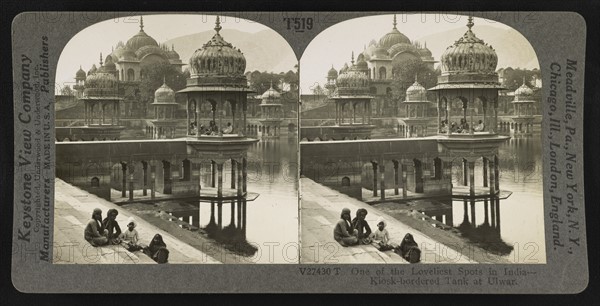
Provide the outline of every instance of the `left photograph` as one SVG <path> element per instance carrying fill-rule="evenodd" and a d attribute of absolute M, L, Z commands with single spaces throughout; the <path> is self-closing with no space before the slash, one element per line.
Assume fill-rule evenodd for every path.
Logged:
<path fill-rule="evenodd" d="M 210 15 L 139 15 L 102 21 L 80 30 L 62 50 L 56 71 L 55 116 L 55 164 L 56 168 L 53 244 L 53 263 L 58 264 L 122 264 L 299 263 L 298 226 L 298 61 L 293 51 L 284 38 L 267 26 L 237 17 Z"/>

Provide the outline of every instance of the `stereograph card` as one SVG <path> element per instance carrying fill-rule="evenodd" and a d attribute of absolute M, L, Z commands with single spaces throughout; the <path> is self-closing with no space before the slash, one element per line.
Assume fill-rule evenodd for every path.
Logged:
<path fill-rule="evenodd" d="M 15 17 L 12 26 L 14 133 L 14 217 L 12 253 L 12 281 L 18 291 L 44 293 L 106 292 L 205 293 L 263 292 L 312 293 L 577 293 L 587 288 L 588 272 L 583 179 L 583 104 L 586 22 L 579 14 L 568 12 L 394 12 L 26 12 Z"/>

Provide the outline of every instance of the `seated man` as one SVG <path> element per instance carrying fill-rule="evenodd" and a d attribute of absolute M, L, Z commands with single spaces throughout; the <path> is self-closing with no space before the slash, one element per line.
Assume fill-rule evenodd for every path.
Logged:
<path fill-rule="evenodd" d="M 479 120 L 477 125 L 474 127 L 474 131 L 477 132 L 485 131 L 484 130 L 485 127 L 482 120 Z"/>
<path fill-rule="evenodd" d="M 231 134 L 233 132 L 233 128 L 231 122 L 228 122 L 227 125 L 227 127 L 223 129 L 223 134 Z"/>
<path fill-rule="evenodd" d="M 108 230 L 104 229 L 104 228 L 101 222 L 102 220 L 102 210 L 98 208 L 94 208 L 92 215 L 92 217 L 88 222 L 84 230 L 84 239 L 90 243 L 93 247 L 106 245 L 109 243 L 108 236 Z"/>

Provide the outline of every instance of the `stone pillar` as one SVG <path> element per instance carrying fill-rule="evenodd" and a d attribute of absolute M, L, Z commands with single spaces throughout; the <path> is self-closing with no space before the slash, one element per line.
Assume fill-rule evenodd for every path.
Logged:
<path fill-rule="evenodd" d="M 123 198 L 127 197 L 127 193 L 126 195 L 127 189 L 127 164 L 122 162 L 121 164 L 122 168 L 122 196 Z"/>
<path fill-rule="evenodd" d="M 223 187 L 223 163 L 218 163 L 217 166 L 217 195 L 218 197 L 222 197 Z M 219 211 L 220 209 L 221 202 L 219 205 Z"/>
<path fill-rule="evenodd" d="M 243 158 L 242 161 L 242 186 L 243 184 L 242 192 L 245 194 L 247 191 L 247 162 L 246 158 Z"/>
<path fill-rule="evenodd" d="M 494 197 L 491 197 L 490 200 L 490 220 L 491 218 L 490 224 L 492 228 L 495 228 L 496 226 L 496 209 L 494 201 Z"/>
<path fill-rule="evenodd" d="M 494 156 L 494 169 L 495 183 L 495 187 L 496 191 L 500 191 L 499 184 L 499 161 L 497 156 Z"/>
<path fill-rule="evenodd" d="M 222 202 L 220 199 L 217 204 L 217 225 L 219 230 L 223 229 L 222 228 Z M 220 164 L 221 166 L 223 165 L 221 164 Z"/>
<path fill-rule="evenodd" d="M 462 161 L 463 169 L 463 184 L 464 186 L 468 186 L 468 167 L 467 160 L 463 158 L 463 163 Z"/>
<path fill-rule="evenodd" d="M 394 171 L 394 193 L 395 195 L 399 195 L 399 162 L 395 160 L 393 161 Z"/>
<path fill-rule="evenodd" d="M 499 198 L 495 197 L 494 200 L 495 204 L 496 216 L 496 227 L 498 235 L 500 234 L 501 227 L 500 226 L 500 204 L 499 206 L 500 201 Z"/>
<path fill-rule="evenodd" d="M 470 195 L 471 197 L 475 196 L 475 178 L 474 173 L 475 163 L 473 160 L 473 162 L 469 162 L 468 161 L 469 171 Z"/>
<path fill-rule="evenodd" d="M 237 167 L 237 195 L 238 197 L 243 195 L 242 186 L 242 163 L 238 162 L 236 163 Z"/>
<path fill-rule="evenodd" d="M 230 220 L 230 227 L 235 227 L 235 209 L 236 201 L 232 200 L 231 203 Z"/>
<path fill-rule="evenodd" d="M 385 183 L 385 168 L 384 161 L 381 161 L 379 168 L 380 168 L 381 177 L 381 181 L 380 185 L 381 189 L 381 195 L 380 193 L 381 200 L 385 200 L 385 188 L 386 190 Z"/>
<path fill-rule="evenodd" d="M 475 204 L 475 200 L 473 199 L 472 198 L 470 202 L 471 216 L 471 222 L 474 228 L 475 226 L 476 228 L 476 219 Z"/>
<path fill-rule="evenodd" d="M 406 198 L 407 196 L 407 167 L 405 164 L 401 164 L 402 185 L 402 194 L 403 198 Z"/>
<path fill-rule="evenodd" d="M 201 196 L 202 186 L 202 162 L 198 163 L 198 196 Z M 193 163 L 192 164 L 193 166 Z"/>
<path fill-rule="evenodd" d="M 236 187 L 236 164 L 237 164 L 235 160 L 233 159 L 231 159 L 231 189 L 235 189 Z"/>
<path fill-rule="evenodd" d="M 147 196 L 148 175 L 148 163 L 146 162 L 142 162 L 143 176 L 143 185 L 142 194 L 143 196 Z"/>
<path fill-rule="evenodd" d="M 494 160 L 489 159 L 491 160 L 488 161 L 489 169 L 489 173 L 490 185 L 489 183 L 490 193 L 491 195 L 495 195 L 496 191 L 495 175 L 494 172 L 495 164 Z"/>
<path fill-rule="evenodd" d="M 211 159 L 211 187 L 214 188 L 216 187 L 216 172 L 217 170 L 215 161 L 212 161 Z"/>
<path fill-rule="evenodd" d="M 150 177 L 151 177 L 150 185 L 151 195 L 151 199 L 155 199 L 155 180 L 156 178 L 155 167 L 152 163 L 151 165 L 151 173 Z"/>
<path fill-rule="evenodd" d="M 186 120 L 187 124 L 186 131 L 187 131 L 186 136 L 191 134 L 191 130 L 190 125 L 191 125 L 190 114 L 190 103 L 189 96 L 186 100 Z"/>
<path fill-rule="evenodd" d="M 134 197 L 134 173 L 130 174 L 129 183 L 129 201 L 133 201 Z"/>
<path fill-rule="evenodd" d="M 242 216 L 242 202 L 243 201 L 239 200 L 237 202 L 237 227 L 238 229 L 241 228 Z"/>
<path fill-rule="evenodd" d="M 377 185 L 378 175 L 378 167 L 377 163 L 373 162 L 372 161 L 373 177 L 373 197 L 377 197 L 378 183 Z"/>
<path fill-rule="evenodd" d="M 484 224 L 489 224 L 488 213 L 488 200 L 486 200 L 488 199 L 484 200 Z"/>
<path fill-rule="evenodd" d="M 488 159 L 485 157 L 483 157 L 483 185 L 484 187 L 488 187 Z"/>

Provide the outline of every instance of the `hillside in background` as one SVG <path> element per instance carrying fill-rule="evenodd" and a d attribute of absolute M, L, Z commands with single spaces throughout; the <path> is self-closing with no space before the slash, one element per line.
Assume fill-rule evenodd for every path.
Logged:
<path fill-rule="evenodd" d="M 472 29 L 476 36 L 494 48 L 498 55 L 498 68 L 512 67 L 515 68 L 529 68 L 527 69 L 539 68 L 539 64 L 535 53 L 529 42 L 520 33 L 513 29 L 500 30 L 494 27 L 476 24 Z M 447 47 L 464 34 L 466 30 L 465 28 L 444 31 L 416 39 L 418 41 L 422 43 L 426 42 L 428 47 L 432 52 L 435 60 L 439 61 L 441 56 Z"/>

